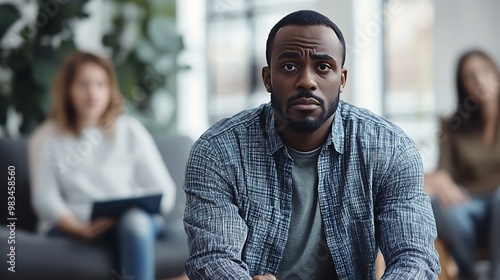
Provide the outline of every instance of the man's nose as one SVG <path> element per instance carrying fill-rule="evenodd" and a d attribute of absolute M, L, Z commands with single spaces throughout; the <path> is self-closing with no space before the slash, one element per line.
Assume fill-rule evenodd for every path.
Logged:
<path fill-rule="evenodd" d="M 311 69 L 305 68 L 300 74 L 297 81 L 295 86 L 298 90 L 305 91 L 315 91 L 317 88 L 317 86 L 315 74 L 313 69 Z"/>

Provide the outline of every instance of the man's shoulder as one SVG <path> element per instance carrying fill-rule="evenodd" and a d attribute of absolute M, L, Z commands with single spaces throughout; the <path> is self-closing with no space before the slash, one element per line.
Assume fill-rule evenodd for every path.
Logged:
<path fill-rule="evenodd" d="M 246 154 L 250 153 L 250 146 L 257 146 L 265 149 L 266 145 L 264 143 L 265 135 L 264 131 L 272 110 L 269 104 L 264 104 L 256 108 L 243 111 L 229 118 L 222 119 L 210 127 L 207 131 L 203 133 L 193 146 L 191 153 L 193 157 L 201 157 L 206 159 L 221 160 L 226 163 L 242 154 Z"/>
<path fill-rule="evenodd" d="M 370 131 L 376 131 L 380 133 L 385 133 L 397 135 L 406 136 L 406 134 L 400 127 L 383 117 L 374 113 L 367 109 L 359 107 L 344 101 L 341 101 L 341 116 L 345 126 L 355 126 L 357 131 L 361 133 L 366 133 Z"/>

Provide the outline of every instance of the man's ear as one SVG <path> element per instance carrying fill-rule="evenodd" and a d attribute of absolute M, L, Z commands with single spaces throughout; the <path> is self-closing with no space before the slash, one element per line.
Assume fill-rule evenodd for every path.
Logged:
<path fill-rule="evenodd" d="M 268 66 L 264 66 L 262 69 L 262 79 L 267 92 L 271 93 L 272 89 L 271 82 L 270 77 L 271 79 L 270 67 Z"/>
<path fill-rule="evenodd" d="M 340 91 L 341 93 L 344 89 L 346 85 L 347 78 L 347 74 L 348 72 L 347 68 L 343 67 L 345 68 L 342 68 L 341 73 L 341 78 Z"/>

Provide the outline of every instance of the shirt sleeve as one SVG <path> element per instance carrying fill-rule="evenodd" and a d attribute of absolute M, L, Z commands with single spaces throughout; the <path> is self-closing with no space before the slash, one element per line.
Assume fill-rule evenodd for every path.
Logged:
<path fill-rule="evenodd" d="M 434 247 L 434 241 L 437 236 L 434 218 L 429 198 L 423 191 L 423 167 L 420 155 L 415 145 L 409 138 L 405 137 L 392 151 L 393 155 L 378 191 L 375 212 L 377 240 L 386 262 L 386 269 L 382 279 L 437 279 L 440 270 L 437 253 Z"/>
<path fill-rule="evenodd" d="M 227 174 L 228 170 L 218 156 L 211 145 L 206 140 L 198 140 L 194 146 L 187 164 L 185 190 L 187 200 L 184 219 L 185 230 L 188 236 L 188 242 L 190 254 L 185 266 L 187 275 L 191 280 L 214 279 L 251 279 L 247 266 L 241 259 L 242 249 L 246 239 L 248 227 L 239 214 L 238 208 L 234 203 L 233 185 Z"/>
<path fill-rule="evenodd" d="M 138 184 L 142 187 L 149 191 L 156 191 L 163 194 L 162 199 L 161 206 L 163 214 L 166 214 L 172 210 L 175 204 L 176 192 L 175 184 L 163 160 L 156 144 L 151 135 L 142 124 L 140 124 L 137 120 L 130 118 L 130 125 L 133 131 L 135 143 L 134 144 L 137 149 L 135 152 L 136 163 L 135 161 L 135 177 Z"/>
<path fill-rule="evenodd" d="M 31 197 L 33 209 L 42 223 L 43 224 L 56 225 L 63 214 L 71 212 L 70 211 L 61 194 L 59 186 L 55 176 L 56 169 L 54 163 L 51 159 L 50 145 L 51 131 L 47 128 L 45 123 L 33 134 L 28 143 L 28 154 L 30 178 L 31 190 Z"/>

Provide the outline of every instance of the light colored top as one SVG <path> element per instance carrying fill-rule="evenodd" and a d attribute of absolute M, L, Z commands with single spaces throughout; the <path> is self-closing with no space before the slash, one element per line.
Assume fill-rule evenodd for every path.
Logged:
<path fill-rule="evenodd" d="M 78 219 L 85 223 L 90 220 L 92 202 L 96 201 L 130 197 L 156 193 L 163 193 L 161 208 L 164 213 L 172 209 L 174 205 L 176 188 L 154 141 L 146 129 L 136 120 L 128 116 L 120 116 L 116 122 L 115 130 L 113 135 L 107 135 L 97 128 L 90 128 L 83 130 L 81 136 L 77 138 L 68 134 L 60 133 L 55 123 L 49 119 L 36 129 L 29 141 L 29 161 L 33 207 L 39 219 L 38 232 L 46 232 L 54 226 L 64 213 L 71 212 Z"/>
<path fill-rule="evenodd" d="M 470 132 L 454 129 L 454 122 L 443 120 L 441 124 L 440 147 L 440 154 L 439 158 L 438 169 L 447 171 L 456 183 L 464 188 L 474 195 L 491 195 L 500 185 L 500 129 L 497 129 L 497 133 L 495 143 L 491 148 L 484 145 L 481 132 Z"/>

